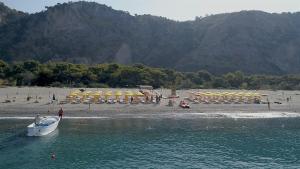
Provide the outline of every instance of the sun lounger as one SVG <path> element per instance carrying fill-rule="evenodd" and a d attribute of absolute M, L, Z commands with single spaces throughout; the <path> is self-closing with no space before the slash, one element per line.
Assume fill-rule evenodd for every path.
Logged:
<path fill-rule="evenodd" d="M 223 100 L 225 101 L 222 103 L 227 104 L 231 104 L 231 102 L 227 100 Z"/>
<path fill-rule="evenodd" d="M 74 100 L 70 103 L 73 104 L 80 104 L 80 101 L 78 100 Z"/>
<path fill-rule="evenodd" d="M 105 102 L 108 104 L 112 104 L 114 102 L 110 99 L 109 99 Z"/>
<path fill-rule="evenodd" d="M 235 99 L 234 104 L 240 104 L 242 103 L 238 100 L 236 100 Z"/>
<path fill-rule="evenodd" d="M 83 101 L 83 104 L 91 104 L 93 102 L 89 99 L 87 99 Z"/>
<path fill-rule="evenodd" d="M 193 100 L 192 103 L 194 104 L 198 104 L 201 103 L 197 100 Z"/>
<path fill-rule="evenodd" d="M 105 100 L 100 98 L 96 103 L 97 104 L 101 104 L 105 103 Z"/>
<path fill-rule="evenodd" d="M 208 100 L 204 100 L 204 104 L 211 104 Z"/>
<path fill-rule="evenodd" d="M 214 100 L 213 103 L 215 104 L 219 104 L 221 103 L 217 100 Z"/>
<path fill-rule="evenodd" d="M 58 103 L 60 104 L 67 104 L 69 102 L 67 100 L 63 100 Z"/>
<path fill-rule="evenodd" d="M 125 100 L 124 99 L 120 99 L 119 102 L 121 104 L 126 104 Z"/>

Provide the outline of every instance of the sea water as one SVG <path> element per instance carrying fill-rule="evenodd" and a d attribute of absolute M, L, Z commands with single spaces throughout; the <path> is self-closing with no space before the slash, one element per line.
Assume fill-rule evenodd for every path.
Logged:
<path fill-rule="evenodd" d="M 300 168 L 300 118 L 244 119 L 222 118 L 196 118 L 192 119 L 178 118 L 124 118 L 114 119 L 107 118 L 103 119 L 63 119 L 57 130 L 45 137 L 26 137 L 26 126 L 31 123 L 32 119 L 14 120 L 0 120 L 0 169 L 62 169 L 66 168 L 75 169 L 84 168 L 88 169 L 101 168 Z M 55 154 L 55 158 L 50 157 Z"/>

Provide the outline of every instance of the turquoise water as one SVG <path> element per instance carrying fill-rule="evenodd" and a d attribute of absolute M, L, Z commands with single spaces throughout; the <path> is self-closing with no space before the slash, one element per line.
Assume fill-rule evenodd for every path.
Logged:
<path fill-rule="evenodd" d="M 85 120 L 63 119 L 58 130 L 48 136 L 38 138 L 26 137 L 24 128 L 32 120 L 0 120 L 0 169 L 8 168 L 39 169 L 70 168 L 74 169 L 85 168 L 91 169 L 96 168 L 300 168 L 300 118 L 292 119 L 252 119 L 245 120 L 223 119 L 101 119 Z M 52 152 L 56 155 L 56 160 L 51 159 Z"/>

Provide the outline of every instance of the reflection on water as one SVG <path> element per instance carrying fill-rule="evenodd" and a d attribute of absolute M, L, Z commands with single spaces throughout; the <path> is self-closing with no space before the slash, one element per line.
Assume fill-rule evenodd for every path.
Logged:
<path fill-rule="evenodd" d="M 266 119 L 174 119 L 170 118 L 160 119 L 141 119 L 128 118 L 124 119 L 63 119 L 56 131 L 45 137 L 26 137 L 26 127 L 32 120 L 2 120 L 0 128 L 0 168 L 52 168 L 132 168 L 136 167 L 147 168 L 269 168 L 300 168 L 300 118 Z M 51 160 L 51 153 L 56 153 L 56 161 Z"/>

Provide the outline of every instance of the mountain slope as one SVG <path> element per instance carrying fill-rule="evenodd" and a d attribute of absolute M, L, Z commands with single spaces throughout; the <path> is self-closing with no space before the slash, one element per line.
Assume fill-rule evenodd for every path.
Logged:
<path fill-rule="evenodd" d="M 122 11 L 117 11 L 109 7 L 92 2 L 76 2 L 74 3 L 66 3 L 47 8 L 47 10 L 36 14 L 25 15 L 0 26 L 0 58 L 7 61 L 34 59 L 44 62 L 51 60 L 68 61 L 78 63 L 93 63 L 114 62 L 126 64 L 139 63 L 157 67 L 173 68 L 183 71 L 197 71 L 201 69 L 205 69 L 213 73 L 219 74 L 239 70 L 249 73 L 283 74 L 290 73 L 300 73 L 300 28 L 300 13 L 271 14 L 259 11 L 245 11 L 234 13 L 214 15 L 193 21 L 183 22 L 177 22 L 165 18 L 148 15 L 138 15 L 134 16 Z M 0 9 L 0 16 L 5 12 Z"/>
<path fill-rule="evenodd" d="M 0 26 L 6 24 L 6 23 L 14 20 L 26 14 L 23 13 L 15 10 L 13 10 L 11 9 L 6 6 L 1 2 L 0 3 Z"/>

